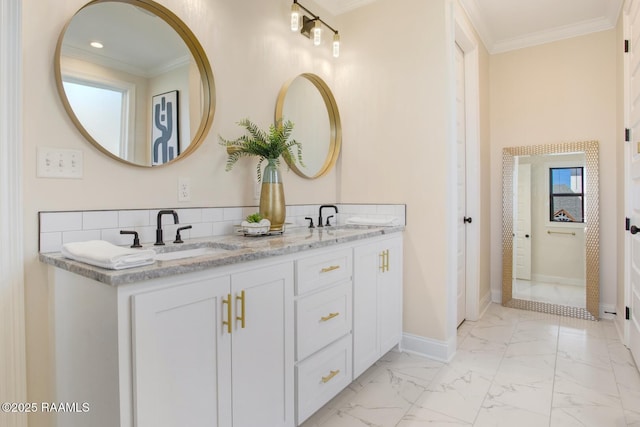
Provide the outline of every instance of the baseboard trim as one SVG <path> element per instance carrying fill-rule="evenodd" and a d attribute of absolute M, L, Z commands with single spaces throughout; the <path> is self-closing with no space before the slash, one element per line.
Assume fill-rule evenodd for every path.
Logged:
<path fill-rule="evenodd" d="M 492 303 L 493 301 L 492 296 L 492 292 L 488 291 L 481 299 L 479 303 L 479 314 L 478 319 L 481 319 L 484 315 Z"/>
<path fill-rule="evenodd" d="M 501 304 L 502 302 L 502 290 L 491 289 L 490 293 L 491 297 L 491 301 L 497 303 Z"/>
<path fill-rule="evenodd" d="M 604 304 L 600 304 L 599 307 L 599 314 L 600 319 L 615 320 L 617 316 L 614 314 L 609 314 L 611 313 L 615 313 L 617 309 L 615 305 Z M 605 313 L 605 312 L 609 312 L 610 313 Z"/>
<path fill-rule="evenodd" d="M 443 362 L 449 362 L 455 354 L 457 337 L 455 336 L 447 341 L 441 341 L 406 333 L 404 333 L 402 339 L 402 350 L 411 353 L 426 357 L 435 360 Z"/>

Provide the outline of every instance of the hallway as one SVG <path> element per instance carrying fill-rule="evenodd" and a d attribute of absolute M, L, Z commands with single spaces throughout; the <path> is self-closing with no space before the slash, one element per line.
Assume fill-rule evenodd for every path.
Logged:
<path fill-rule="evenodd" d="M 640 375 L 628 351 L 618 339 L 614 324 L 610 321 L 595 322 L 507 308 L 493 303 L 480 321 L 463 323 L 458 331 L 458 352 L 448 365 L 405 353 L 390 352 L 340 394 L 310 418 L 302 427 L 347 427 L 506 426 L 550 426 L 557 427 L 590 426 L 597 427 L 640 426 Z"/>

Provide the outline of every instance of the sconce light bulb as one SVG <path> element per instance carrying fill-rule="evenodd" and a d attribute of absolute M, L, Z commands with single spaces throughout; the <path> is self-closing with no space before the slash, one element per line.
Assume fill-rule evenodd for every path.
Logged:
<path fill-rule="evenodd" d="M 320 21 L 316 20 L 313 30 L 313 42 L 315 46 L 319 46 L 321 44 L 322 38 L 322 30 L 320 26 Z"/>
<path fill-rule="evenodd" d="M 338 33 L 336 32 L 333 37 L 333 46 L 332 44 L 333 50 L 333 57 L 338 58 L 340 53 L 340 37 Z"/>
<path fill-rule="evenodd" d="M 300 10 L 298 4 L 294 3 L 291 8 L 291 31 L 295 32 L 299 30 L 300 26 Z"/>

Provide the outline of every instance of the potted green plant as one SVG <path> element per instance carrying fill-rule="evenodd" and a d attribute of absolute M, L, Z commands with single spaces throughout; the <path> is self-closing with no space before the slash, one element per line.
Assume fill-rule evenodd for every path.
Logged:
<path fill-rule="evenodd" d="M 269 126 L 268 132 L 263 130 L 247 118 L 240 121 L 238 125 L 244 128 L 247 133 L 234 140 L 227 140 L 220 136 L 220 144 L 226 147 L 228 155 L 226 166 L 227 171 L 231 170 L 235 164 L 240 158 L 248 156 L 255 156 L 259 158 L 256 170 L 258 180 L 261 184 L 261 189 L 259 213 L 271 222 L 270 231 L 283 231 L 285 216 L 285 201 L 282 181 L 279 168 L 281 156 L 290 164 L 298 162 L 303 166 L 302 155 L 302 145 L 294 139 L 290 139 L 294 124 L 290 120 L 279 121 Z M 267 165 L 262 173 L 262 164 L 266 159 Z"/>
<path fill-rule="evenodd" d="M 242 230 L 245 235 L 259 235 L 269 233 L 271 224 L 269 220 L 265 218 L 259 213 L 254 213 L 247 216 L 245 220 L 241 224 Z"/>

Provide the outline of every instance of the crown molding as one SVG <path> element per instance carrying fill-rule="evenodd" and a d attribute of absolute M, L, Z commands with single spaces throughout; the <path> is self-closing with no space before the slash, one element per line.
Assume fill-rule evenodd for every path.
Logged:
<path fill-rule="evenodd" d="M 535 46 L 584 35 L 607 30 L 614 28 L 615 24 L 612 25 L 607 18 L 601 18 L 555 28 L 548 30 L 522 35 L 524 36 L 499 41 L 495 42 L 488 50 L 492 54 L 502 53 L 523 48 Z"/>
<path fill-rule="evenodd" d="M 478 34 L 490 54 L 495 54 L 570 38 L 615 28 L 622 8 L 622 0 L 617 1 L 607 0 L 605 15 L 596 18 L 532 33 L 525 34 L 512 38 L 499 40 L 494 37 L 489 24 L 478 4 L 478 0 L 460 0 L 460 3 L 467 14 Z"/>

